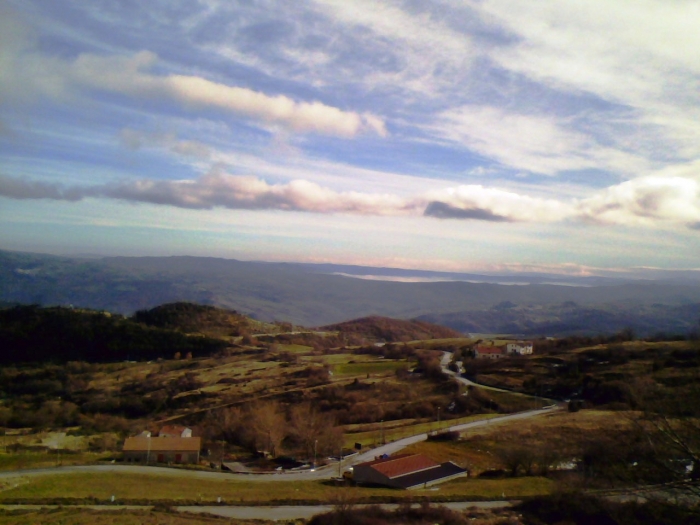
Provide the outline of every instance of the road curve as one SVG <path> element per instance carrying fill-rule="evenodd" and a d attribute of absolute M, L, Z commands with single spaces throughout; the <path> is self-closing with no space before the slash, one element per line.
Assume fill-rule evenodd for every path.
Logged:
<path fill-rule="evenodd" d="M 338 476 L 339 470 L 337 462 L 311 471 L 288 471 L 276 473 L 261 473 L 249 474 L 218 472 L 151 466 L 111 464 L 80 466 L 69 466 L 49 468 L 8 471 L 0 472 L 0 479 L 24 476 L 37 476 L 74 473 L 117 472 L 139 474 L 155 474 L 196 479 L 213 479 L 258 482 L 273 481 L 273 482 L 328 479 Z M 372 460 L 381 455 L 392 455 L 410 445 L 427 440 L 428 434 L 422 433 L 388 443 L 352 457 L 341 464 L 341 470 L 358 463 Z M 562 409 L 562 405 L 555 405 L 547 407 L 456 425 L 441 429 L 443 431 L 462 431 L 503 422 L 535 417 Z M 444 352 L 441 362 L 443 371 L 462 383 L 495 390 L 499 389 L 476 384 L 447 369 L 452 353 Z"/>

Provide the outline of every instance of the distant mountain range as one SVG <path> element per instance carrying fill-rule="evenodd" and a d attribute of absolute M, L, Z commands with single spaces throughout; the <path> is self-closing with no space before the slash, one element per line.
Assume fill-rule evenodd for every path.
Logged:
<path fill-rule="evenodd" d="M 72 305 L 126 314 L 176 301 L 186 301 L 228 308 L 264 321 L 286 321 L 305 326 L 321 326 L 374 315 L 406 319 L 419 318 L 464 332 L 513 333 L 528 335 L 560 335 L 576 333 L 608 333 L 630 327 L 642 334 L 659 332 L 684 333 L 696 327 L 700 313 L 700 284 L 693 281 L 632 281 L 623 279 L 578 277 L 545 276 L 511 275 L 490 276 L 351 266 L 253 262 L 201 257 L 111 257 L 99 259 L 83 259 L 4 251 L 0 251 L 0 301 L 47 305 Z M 568 285 L 548 284 L 544 282 L 561 282 Z M 518 283 L 523 285 L 494 284 L 499 283 Z"/>

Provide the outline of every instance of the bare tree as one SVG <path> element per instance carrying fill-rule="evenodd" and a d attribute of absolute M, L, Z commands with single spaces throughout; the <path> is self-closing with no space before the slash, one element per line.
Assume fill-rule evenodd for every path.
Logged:
<path fill-rule="evenodd" d="M 638 410 L 628 414 L 634 430 L 633 436 L 637 444 L 635 451 L 638 456 L 631 464 L 641 477 L 647 478 L 641 480 L 675 482 L 684 490 L 700 496 L 700 434 L 700 373 L 686 383 L 673 389 L 648 382 L 636 384 L 633 390 L 633 402 Z"/>
<path fill-rule="evenodd" d="M 307 458 L 312 458 L 315 454 L 321 456 L 337 452 L 342 444 L 342 430 L 335 427 L 335 421 L 326 414 L 320 412 L 310 404 L 303 404 L 292 407 L 290 414 L 290 424 L 292 435 Z"/>
<path fill-rule="evenodd" d="M 267 402 L 254 405 L 247 410 L 249 424 L 250 434 L 257 450 L 265 450 L 275 457 L 277 455 L 283 441 L 287 434 L 287 423 L 285 414 L 278 402 Z"/>
<path fill-rule="evenodd" d="M 496 454 L 512 477 L 517 476 L 521 471 L 527 475 L 531 475 L 535 464 L 536 457 L 534 452 L 528 446 L 514 445 L 509 445 L 497 450 Z"/>

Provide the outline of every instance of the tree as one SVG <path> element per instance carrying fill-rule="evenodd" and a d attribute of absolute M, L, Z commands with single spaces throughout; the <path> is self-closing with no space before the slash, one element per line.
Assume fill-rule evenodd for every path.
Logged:
<path fill-rule="evenodd" d="M 265 450 L 275 457 L 278 453 L 281 445 L 287 434 L 287 423 L 284 411 L 277 402 L 267 402 L 258 404 L 251 407 L 246 411 L 248 415 L 248 420 L 250 423 L 249 431 L 256 450 Z"/>
<path fill-rule="evenodd" d="M 643 448 L 640 459 L 636 461 L 635 469 L 651 481 L 661 480 L 680 483 L 684 490 L 700 495 L 700 416 L 700 373 L 684 386 L 672 388 L 650 383 L 638 383 L 633 389 L 633 403 L 639 409 L 629 415 L 633 424 L 635 441 L 642 444 Z"/>
<path fill-rule="evenodd" d="M 247 425 L 247 415 L 238 407 L 231 407 L 222 410 L 218 410 L 207 413 L 203 422 L 203 434 L 206 440 L 216 441 L 221 440 L 230 443 L 242 445 L 244 440 L 245 429 Z"/>
<path fill-rule="evenodd" d="M 320 412 L 310 404 L 300 404 L 292 407 L 290 414 L 290 426 L 292 438 L 299 446 L 303 454 L 310 459 L 315 455 L 321 456 L 337 453 L 342 445 L 342 430 L 335 427 L 335 421 L 326 414 Z"/>
<path fill-rule="evenodd" d="M 692 495 L 696 499 L 700 494 L 700 411 L 700 373 L 693 378 L 685 378 L 688 382 L 682 386 L 670 387 L 655 383 L 650 379 L 641 380 L 631 386 L 629 400 L 632 407 L 626 414 L 627 424 L 589 442 L 580 453 L 584 470 L 588 478 L 603 478 L 610 481 L 635 486 L 664 484 L 665 488 L 658 491 L 658 495 L 667 498 L 672 494 Z"/>

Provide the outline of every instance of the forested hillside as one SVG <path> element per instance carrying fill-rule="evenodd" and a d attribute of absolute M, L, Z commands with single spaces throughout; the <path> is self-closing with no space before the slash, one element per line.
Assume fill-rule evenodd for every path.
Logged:
<path fill-rule="evenodd" d="M 123 360 L 146 360 L 160 358 L 172 358 L 174 354 L 208 355 L 223 349 L 227 344 L 223 341 L 201 336 L 188 336 L 172 330 L 145 326 L 122 316 L 103 312 L 70 309 L 61 307 L 43 308 L 36 306 L 18 306 L 0 311 L 0 362 L 8 363 L 29 362 L 61 362 L 74 361 L 105 362 Z"/>
<path fill-rule="evenodd" d="M 151 326 L 167 329 L 180 331 L 184 333 L 200 333 L 215 337 L 239 336 L 254 333 L 272 333 L 281 329 L 279 325 L 256 321 L 235 311 L 187 302 L 177 302 L 158 306 L 149 310 L 138 310 L 132 318 L 136 322 Z"/>
<path fill-rule="evenodd" d="M 359 334 L 390 342 L 404 342 L 414 340 L 422 340 L 461 337 L 463 334 L 449 328 L 424 321 L 414 320 L 400 320 L 377 316 L 371 316 L 322 327 L 319 330 L 338 331 L 345 334 Z"/>

